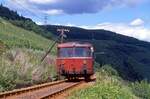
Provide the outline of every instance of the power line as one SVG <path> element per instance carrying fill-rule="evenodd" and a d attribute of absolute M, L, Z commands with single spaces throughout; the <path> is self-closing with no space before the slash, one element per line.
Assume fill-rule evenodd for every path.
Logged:
<path fill-rule="evenodd" d="M 35 13 L 32 11 L 26 8 L 26 7 L 15 0 L 11 0 L 14 2 L 19 5 L 24 9 L 26 10 L 33 15 L 37 17 L 35 18 L 41 19 L 39 20 L 43 20 L 43 18 L 42 17 L 38 17 L 40 16 L 36 14 L 38 13 Z"/>
<path fill-rule="evenodd" d="M 4 5 L 5 4 L 5 0 L 1 0 L 1 5 Z"/>

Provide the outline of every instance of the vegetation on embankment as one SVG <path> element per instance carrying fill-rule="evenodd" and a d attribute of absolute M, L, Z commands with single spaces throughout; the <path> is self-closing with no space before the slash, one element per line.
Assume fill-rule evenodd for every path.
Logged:
<path fill-rule="evenodd" d="M 0 40 L 0 55 L 1 55 L 6 51 L 6 47 L 4 43 Z"/>
<path fill-rule="evenodd" d="M 25 87 L 31 85 L 33 85 L 39 83 L 55 80 L 56 78 L 55 61 L 54 62 L 55 58 L 54 56 L 48 56 L 45 60 L 45 61 L 41 63 L 40 60 L 43 55 L 43 52 L 38 51 L 30 49 L 22 49 L 16 48 L 18 49 L 8 50 L 2 54 L 0 60 L 0 91 L 4 91 L 9 90 L 16 88 Z"/>
<path fill-rule="evenodd" d="M 94 85 L 90 87 L 83 89 L 72 92 L 72 96 L 69 97 L 69 99 L 150 99 L 150 85 L 147 81 L 135 82 L 131 82 L 125 81 L 121 78 L 119 76 L 118 72 L 110 66 L 108 65 L 104 65 L 103 67 L 96 72 L 96 81 Z"/>
<path fill-rule="evenodd" d="M 44 50 L 48 49 L 50 45 L 53 41 L 51 40 L 49 40 L 31 31 L 28 31 L 24 29 L 17 27 L 13 25 L 7 21 L 6 21 L 1 18 L 0 19 L 0 40 L 4 42 L 9 48 L 19 47 L 20 48 L 26 48 L 40 50 Z M 53 51 L 54 53 L 54 50 Z"/>
<path fill-rule="evenodd" d="M 25 87 L 39 83 L 55 80 L 56 76 L 55 63 L 55 52 L 56 54 L 55 46 L 51 54 L 47 56 L 45 60 L 41 64 L 41 59 L 44 55 L 46 51 L 50 47 L 53 42 L 52 40 L 49 40 L 31 31 L 26 30 L 13 25 L 9 21 L 3 20 L 5 19 L 0 18 L 0 92 L 2 91 L 11 90 L 15 88 Z"/>

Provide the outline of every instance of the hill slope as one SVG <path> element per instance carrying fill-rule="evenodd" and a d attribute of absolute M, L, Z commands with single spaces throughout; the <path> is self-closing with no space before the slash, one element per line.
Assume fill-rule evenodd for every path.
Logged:
<path fill-rule="evenodd" d="M 34 22 L 29 18 L 24 18 L 26 17 L 21 16 L 15 11 L 10 10 L 9 8 L 5 7 L 2 5 L 0 5 L 0 17 L 5 18 L 3 19 L 7 20 L 12 23 L 12 24 L 25 29 L 31 31 L 35 32 L 37 34 L 44 36 L 44 37 L 52 39 L 53 35 L 49 32 L 43 29 Z"/>
<path fill-rule="evenodd" d="M 31 32 L 15 26 L 10 23 L 9 22 L 4 20 L 1 17 L 0 20 L 0 40 L 4 42 L 9 48 L 14 47 L 22 47 L 35 49 L 44 50 L 48 48 L 48 46 L 51 42 L 51 41 L 31 31 Z"/>
<path fill-rule="evenodd" d="M 100 67 L 105 64 L 111 64 L 113 67 L 114 68 L 118 70 L 120 75 L 125 79 L 132 80 L 137 80 L 146 79 L 150 80 L 150 43 L 138 40 L 134 38 L 125 36 L 108 31 L 104 30 L 88 30 L 80 28 L 73 27 L 59 26 L 50 25 L 48 26 L 40 26 L 47 30 L 53 33 L 53 34 L 58 35 L 57 31 L 57 28 L 65 28 L 70 30 L 70 33 L 67 33 L 67 40 L 72 41 L 72 40 L 92 42 L 95 47 L 96 57 L 96 62 L 97 62 L 101 65 L 98 67 Z"/>

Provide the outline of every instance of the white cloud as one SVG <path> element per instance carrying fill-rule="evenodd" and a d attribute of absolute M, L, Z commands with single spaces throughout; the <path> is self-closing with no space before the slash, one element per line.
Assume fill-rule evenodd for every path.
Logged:
<path fill-rule="evenodd" d="M 44 25 L 44 23 L 42 22 L 36 22 L 36 24 L 40 25 Z"/>
<path fill-rule="evenodd" d="M 75 26 L 75 24 L 69 23 L 67 23 L 66 26 L 72 26 L 70 27 Z"/>
<path fill-rule="evenodd" d="M 47 11 L 42 11 L 45 13 L 49 15 L 56 15 L 63 14 L 63 10 L 52 9 Z"/>
<path fill-rule="evenodd" d="M 142 19 L 138 18 L 134 20 L 129 24 L 132 26 L 139 26 L 144 24 L 144 21 Z"/>
<path fill-rule="evenodd" d="M 59 0 L 30 0 L 28 1 L 34 3 L 38 4 L 42 4 L 53 3 L 57 2 Z"/>

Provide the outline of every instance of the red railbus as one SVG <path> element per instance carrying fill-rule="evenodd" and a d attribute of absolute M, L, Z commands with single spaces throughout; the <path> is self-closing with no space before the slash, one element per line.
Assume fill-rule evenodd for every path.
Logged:
<path fill-rule="evenodd" d="M 81 77 L 85 77 L 85 79 L 89 79 L 92 74 L 93 76 L 94 71 L 93 64 L 94 66 L 93 50 L 93 46 L 91 44 L 87 43 L 71 42 L 67 42 L 69 43 L 64 43 L 58 44 L 57 49 L 58 49 L 57 58 L 57 62 L 56 60 L 57 66 L 57 70 L 58 74 L 64 76 L 69 79 L 74 78 Z"/>

